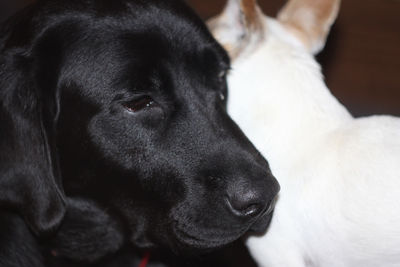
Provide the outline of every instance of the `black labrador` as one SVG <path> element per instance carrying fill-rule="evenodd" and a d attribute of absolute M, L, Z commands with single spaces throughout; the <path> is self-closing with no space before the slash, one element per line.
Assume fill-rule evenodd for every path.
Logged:
<path fill-rule="evenodd" d="M 271 215 L 269 207 L 279 188 L 265 161 L 226 113 L 226 75 L 229 65 L 227 54 L 214 40 L 202 22 L 186 5 L 176 0 L 43 0 L 25 9 L 2 25 L 0 35 L 0 266 L 34 267 L 71 265 L 126 266 L 115 258 L 128 244 L 140 249 L 164 247 L 180 254 L 188 255 L 221 247 L 237 239 L 249 230 L 264 231 Z"/>

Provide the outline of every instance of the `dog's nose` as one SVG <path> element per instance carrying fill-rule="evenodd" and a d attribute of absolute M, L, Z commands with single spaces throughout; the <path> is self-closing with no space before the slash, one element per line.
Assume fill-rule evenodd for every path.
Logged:
<path fill-rule="evenodd" d="M 273 181 L 269 183 L 264 183 L 246 184 L 240 183 L 233 186 L 228 190 L 227 199 L 228 206 L 231 212 L 235 215 L 241 217 L 255 217 L 261 214 L 266 212 L 272 204 L 274 198 L 279 190 L 279 185 Z"/>
<path fill-rule="evenodd" d="M 265 207 L 265 202 L 262 196 L 258 194 L 255 191 L 251 190 L 243 194 L 233 194 L 227 197 L 228 205 L 232 212 L 234 214 L 241 217 L 251 217 L 255 216 L 263 211 Z"/>

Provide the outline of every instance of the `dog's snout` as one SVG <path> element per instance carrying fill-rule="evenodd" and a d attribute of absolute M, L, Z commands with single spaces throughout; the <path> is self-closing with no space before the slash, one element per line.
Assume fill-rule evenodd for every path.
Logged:
<path fill-rule="evenodd" d="M 255 217 L 269 210 L 272 205 L 272 201 L 275 197 L 279 190 L 279 186 L 274 180 L 262 183 L 238 183 L 230 188 L 228 191 L 227 198 L 228 207 L 233 214 L 240 217 Z"/>

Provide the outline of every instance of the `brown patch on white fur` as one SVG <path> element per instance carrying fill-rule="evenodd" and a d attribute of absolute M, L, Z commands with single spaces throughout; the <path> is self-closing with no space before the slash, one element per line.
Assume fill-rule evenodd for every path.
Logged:
<path fill-rule="evenodd" d="M 323 47 L 330 29 L 337 16 L 340 4 L 340 0 L 290 0 L 281 10 L 278 15 L 278 20 L 290 31 L 314 54 L 320 51 Z"/>
<path fill-rule="evenodd" d="M 231 58 L 234 59 L 243 53 L 244 50 L 253 47 L 261 41 L 264 37 L 264 32 L 263 13 L 257 5 L 256 0 L 228 0 L 228 1 L 222 13 L 218 16 L 209 20 L 208 23 L 209 28 L 215 37 L 228 52 Z M 220 34 L 222 32 L 225 34 Z"/>
<path fill-rule="evenodd" d="M 248 28 L 256 28 L 260 27 L 261 22 L 260 22 L 258 14 L 257 5 L 255 0 L 241 0 L 240 3 L 241 9 L 243 14 Z"/>

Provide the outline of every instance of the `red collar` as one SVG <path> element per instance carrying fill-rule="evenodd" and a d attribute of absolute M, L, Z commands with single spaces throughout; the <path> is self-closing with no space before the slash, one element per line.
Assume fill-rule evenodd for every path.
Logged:
<path fill-rule="evenodd" d="M 150 257 L 150 253 L 148 252 L 146 252 L 143 257 L 138 267 L 146 267 L 149 261 Z"/>

